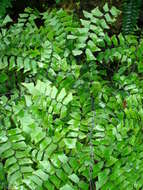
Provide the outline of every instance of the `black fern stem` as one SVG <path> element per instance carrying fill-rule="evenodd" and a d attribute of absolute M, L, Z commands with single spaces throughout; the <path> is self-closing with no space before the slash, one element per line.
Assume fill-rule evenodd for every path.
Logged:
<path fill-rule="evenodd" d="M 91 107 L 93 115 L 92 116 L 92 122 L 91 124 L 89 137 L 90 143 L 89 141 L 90 145 L 90 161 L 91 159 L 89 171 L 90 177 L 90 190 L 94 190 L 95 188 L 95 184 L 93 178 L 93 172 L 94 158 L 94 147 L 92 141 L 93 135 L 93 131 L 95 127 L 95 118 L 96 114 L 94 106 L 94 98 L 91 94 Z"/>

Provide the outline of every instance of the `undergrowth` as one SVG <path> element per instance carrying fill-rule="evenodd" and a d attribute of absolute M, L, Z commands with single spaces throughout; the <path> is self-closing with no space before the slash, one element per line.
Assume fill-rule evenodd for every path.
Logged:
<path fill-rule="evenodd" d="M 109 8 L 106 3 L 101 11 L 98 7 L 89 12 L 83 11 L 84 18 L 79 21 L 75 20 L 72 14 L 68 14 L 63 10 L 57 10 L 47 11 L 43 13 L 27 8 L 24 13 L 19 15 L 18 22 L 7 27 L 7 22 L 12 21 L 9 17 L 1 24 L 0 42 L 0 144 L 0 189 L 35 190 L 47 189 L 50 190 L 86 190 L 90 189 L 103 190 L 130 190 L 143 188 L 142 165 L 143 167 L 143 140 L 142 131 L 143 109 L 142 110 L 143 81 L 141 77 L 143 70 L 142 62 L 143 58 L 142 53 L 143 40 L 139 39 L 135 36 L 124 36 L 120 33 L 111 35 L 111 27 L 116 24 L 116 19 L 121 12 L 114 7 Z M 39 18 L 43 24 L 40 26 L 36 25 Z"/>

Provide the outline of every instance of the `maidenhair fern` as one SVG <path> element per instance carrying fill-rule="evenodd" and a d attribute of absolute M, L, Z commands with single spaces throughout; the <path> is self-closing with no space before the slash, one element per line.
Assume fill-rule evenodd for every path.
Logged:
<path fill-rule="evenodd" d="M 68 14 L 62 10 L 54 10 L 41 13 L 27 8 L 23 14 L 20 14 L 18 22 L 13 25 L 8 29 L 3 25 L 0 36 L 0 86 L 0 136 L 0 181 L 2 188 L 28 190 L 35 190 L 39 189 L 48 190 L 87 190 L 91 188 L 99 190 L 115 190 L 113 189 L 126 190 L 139 189 L 143 187 L 142 170 L 142 146 L 143 142 L 142 133 L 142 126 L 143 112 L 142 108 L 143 82 L 134 71 L 138 71 L 142 74 L 142 40 L 139 41 L 135 36 L 123 36 L 121 33 L 117 35 L 111 35 L 110 30 L 120 12 L 114 7 L 109 8 L 106 3 L 102 11 L 97 7 L 90 12 L 84 11 L 84 17 L 79 22 L 74 20 L 73 16 Z M 116 69 L 117 73 L 110 73 L 112 81 L 109 81 L 107 65 L 110 69 Z M 37 25 L 37 18 L 43 21 L 41 26 Z M 127 75 L 128 70 L 132 73 Z"/>

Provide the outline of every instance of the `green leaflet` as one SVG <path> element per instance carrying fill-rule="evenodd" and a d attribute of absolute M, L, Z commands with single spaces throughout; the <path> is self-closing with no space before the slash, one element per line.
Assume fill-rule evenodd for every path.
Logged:
<path fill-rule="evenodd" d="M 99 9 L 98 7 L 92 10 L 92 14 L 97 17 L 102 17 L 103 15 L 103 14 Z"/>
<path fill-rule="evenodd" d="M 80 50 L 73 50 L 72 52 L 74 56 L 77 56 L 82 54 L 82 51 Z"/>
<path fill-rule="evenodd" d="M 93 54 L 90 50 L 91 49 L 86 49 L 87 62 L 88 61 L 92 61 L 96 60 L 95 56 Z"/>
<path fill-rule="evenodd" d="M 106 3 L 103 8 L 103 9 L 105 12 L 109 12 L 109 8 L 107 3 Z"/>
<path fill-rule="evenodd" d="M 7 150 L 11 147 L 10 143 L 6 143 L 6 144 L 1 145 L 0 150 L 0 154 L 1 154 Z"/>
<path fill-rule="evenodd" d="M 70 93 L 67 95 L 68 96 L 64 98 L 63 103 L 63 104 L 67 105 L 70 101 L 72 101 L 73 98 L 72 93 Z"/>
<path fill-rule="evenodd" d="M 67 176 L 75 183 L 79 183 L 79 179 L 77 175 L 75 174 L 71 174 L 73 175 Z"/>
<path fill-rule="evenodd" d="M 76 142 L 77 140 L 76 139 L 72 139 L 68 138 L 69 139 L 64 139 L 65 144 L 68 149 L 71 149 L 76 148 Z"/>
<path fill-rule="evenodd" d="M 57 97 L 57 101 L 60 102 L 61 102 L 66 95 L 65 89 L 62 89 L 58 95 Z"/>
<path fill-rule="evenodd" d="M 59 189 L 61 190 L 73 190 L 73 189 L 70 185 L 66 184 L 68 185 L 64 185 L 64 186 Z"/>

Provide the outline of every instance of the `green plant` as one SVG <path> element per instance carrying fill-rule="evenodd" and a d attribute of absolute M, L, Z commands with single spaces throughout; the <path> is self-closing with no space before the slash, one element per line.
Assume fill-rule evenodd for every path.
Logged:
<path fill-rule="evenodd" d="M 2 18 L 6 15 L 7 8 L 11 7 L 11 4 L 12 0 L 0 0 L 0 24 L 2 22 Z"/>
<path fill-rule="evenodd" d="M 122 26 L 123 32 L 124 34 L 128 34 L 134 31 L 134 30 L 137 25 L 138 20 L 140 15 L 142 5 L 142 1 L 140 0 L 135 1 L 133 0 L 123 0 L 123 21 Z"/>
<path fill-rule="evenodd" d="M 73 15 L 69 15 L 63 10 L 53 10 L 40 13 L 29 8 L 25 10 L 25 13 L 19 15 L 19 20 L 8 29 L 2 24 L 0 36 L 0 82 L 1 84 L 0 93 L 0 181 L 3 189 L 6 187 L 10 189 L 28 189 L 35 190 L 39 189 L 56 190 L 79 190 L 77 189 L 87 190 L 90 188 L 100 190 L 115 190 L 113 189 L 126 190 L 139 189 L 143 187 L 142 172 L 142 146 L 143 142 L 142 133 L 142 125 L 143 113 L 142 108 L 143 82 L 137 73 L 139 70 L 142 74 L 142 40 L 138 41 L 135 36 L 129 36 L 123 37 L 123 34 L 115 35 L 110 33 L 110 29 L 115 22 L 120 11 L 113 7 L 110 9 L 106 3 L 101 12 L 98 7 L 90 12 L 84 11 L 84 18 L 79 21 L 75 20 Z M 37 25 L 38 18 L 42 22 L 41 26 Z M 114 72 L 108 72 L 114 69 Z"/>

